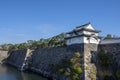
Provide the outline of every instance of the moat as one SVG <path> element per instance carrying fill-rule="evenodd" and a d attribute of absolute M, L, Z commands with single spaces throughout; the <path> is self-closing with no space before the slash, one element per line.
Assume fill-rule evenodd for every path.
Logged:
<path fill-rule="evenodd" d="M 0 65 L 0 80 L 48 80 L 48 79 L 34 73 L 30 72 L 21 72 L 14 68 L 10 66 L 7 66 L 3 65 L 5 66 Z"/>

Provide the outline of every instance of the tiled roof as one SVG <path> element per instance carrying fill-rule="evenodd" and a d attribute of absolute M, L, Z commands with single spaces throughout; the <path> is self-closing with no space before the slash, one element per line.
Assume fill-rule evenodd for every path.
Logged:
<path fill-rule="evenodd" d="M 87 37 L 91 37 L 91 35 L 86 34 L 82 34 L 80 35 L 79 35 L 67 37 L 64 39 L 69 39 L 77 37 L 86 36 Z M 100 38 L 102 37 L 99 36 L 94 36 Z"/>
<path fill-rule="evenodd" d="M 77 28 L 84 28 L 92 23 L 89 23 L 91 22 L 85 24 L 83 25 L 75 27 Z"/>
<path fill-rule="evenodd" d="M 120 40 L 120 38 L 106 38 L 103 40 Z"/>
<path fill-rule="evenodd" d="M 76 31 L 76 32 L 84 30 L 86 31 L 95 32 L 97 33 L 101 31 L 97 30 L 94 30 L 85 28 L 89 25 L 91 24 L 89 23 L 82 25 L 77 27 L 73 30 L 69 32 L 65 33 L 68 34 L 72 33 Z"/>

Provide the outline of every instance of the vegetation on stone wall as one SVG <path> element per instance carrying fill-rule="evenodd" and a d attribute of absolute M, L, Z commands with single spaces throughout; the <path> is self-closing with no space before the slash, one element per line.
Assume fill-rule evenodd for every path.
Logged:
<path fill-rule="evenodd" d="M 96 77 L 97 71 L 95 66 L 93 66 L 90 70 L 90 74 L 91 80 L 96 80 Z"/>
<path fill-rule="evenodd" d="M 101 69 L 103 70 L 99 71 L 100 75 L 105 79 L 103 80 L 109 80 L 108 77 L 109 79 L 112 74 L 107 70 L 105 69 Z"/>
<path fill-rule="evenodd" d="M 37 41 L 35 40 L 29 40 L 26 42 L 18 44 L 4 44 L 0 45 L 0 47 L 4 50 L 12 50 L 25 49 L 29 48 L 30 49 L 43 48 L 53 47 L 60 46 L 64 46 L 66 43 L 64 39 L 65 35 L 66 34 L 62 33 L 58 35 L 51 38 L 45 39 L 43 39 L 43 38 Z"/>
<path fill-rule="evenodd" d="M 116 72 L 116 77 L 120 80 L 120 70 L 119 68 Z"/>
<path fill-rule="evenodd" d="M 115 64 L 114 66 L 115 62 L 113 59 L 113 55 L 112 57 L 111 53 L 107 53 L 103 50 L 101 49 L 98 54 L 99 58 L 99 62 L 101 66 L 101 71 L 99 71 L 100 75 L 102 76 L 104 80 L 115 80 L 116 77 L 119 79 L 116 80 L 119 80 L 120 76 L 120 71 L 118 70 L 116 73 L 115 70 L 113 69 L 117 67 L 116 66 Z M 116 75 L 115 77 L 115 72 L 116 74 Z"/>
<path fill-rule="evenodd" d="M 56 66 L 55 71 L 57 72 L 58 76 L 63 75 L 67 78 L 71 78 L 73 80 L 80 80 L 80 74 L 82 74 L 82 70 L 80 62 L 80 53 L 79 52 L 75 53 L 75 55 L 70 59 L 64 58 L 66 59 L 64 59 Z"/>
<path fill-rule="evenodd" d="M 102 50 L 100 50 L 98 54 L 99 58 L 99 61 L 101 65 L 105 67 L 109 66 L 113 64 L 113 60 L 111 55 L 108 53 L 106 53 Z"/>

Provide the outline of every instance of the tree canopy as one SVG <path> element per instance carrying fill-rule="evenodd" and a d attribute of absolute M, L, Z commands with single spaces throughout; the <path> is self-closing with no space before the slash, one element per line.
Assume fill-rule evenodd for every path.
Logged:
<path fill-rule="evenodd" d="M 14 50 L 23 49 L 27 49 L 27 48 L 31 49 L 44 48 L 51 47 L 64 46 L 66 42 L 65 41 L 64 39 L 65 35 L 66 34 L 62 33 L 58 35 L 51 38 L 45 39 L 41 38 L 40 40 L 29 40 L 23 43 L 17 44 L 4 44 L 0 45 L 0 47 L 4 50 Z"/>

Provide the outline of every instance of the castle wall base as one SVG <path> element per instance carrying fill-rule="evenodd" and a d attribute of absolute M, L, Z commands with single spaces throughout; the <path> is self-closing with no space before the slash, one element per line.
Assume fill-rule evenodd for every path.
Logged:
<path fill-rule="evenodd" d="M 85 78 L 84 80 L 96 80 L 97 79 L 96 74 L 97 76 L 97 71 L 96 67 L 97 63 L 97 53 L 98 45 L 96 44 L 84 44 L 84 68 L 85 74 L 84 72 Z"/>
<path fill-rule="evenodd" d="M 23 65 L 24 67 L 22 68 L 27 67 L 24 69 L 29 69 L 33 71 L 43 75 L 47 77 L 50 77 L 55 78 L 56 76 L 56 74 L 53 69 L 55 64 L 56 65 L 59 64 L 59 63 L 61 60 L 66 58 L 69 59 L 76 53 L 74 52 L 79 52 L 81 53 L 81 57 L 80 60 L 82 65 L 83 73 L 80 77 L 83 79 L 81 80 L 95 80 L 99 78 L 97 76 L 97 72 L 100 67 L 98 66 L 100 65 L 98 59 L 98 51 L 101 49 L 105 50 L 105 52 L 108 52 L 113 55 L 114 60 L 116 61 L 117 67 L 115 68 L 119 68 L 120 66 L 120 48 L 120 44 L 107 44 L 103 45 L 91 44 L 73 44 L 75 45 L 71 45 L 62 47 L 57 47 L 42 49 L 38 49 L 31 52 L 32 51 L 26 50 L 19 50 L 11 52 L 7 59 L 7 63 L 8 63 L 15 66 L 19 69 L 21 69 Z M 64 80 L 64 78 L 60 79 L 63 80 Z M 101 79 L 99 79 L 99 80 L 103 80 Z"/>

